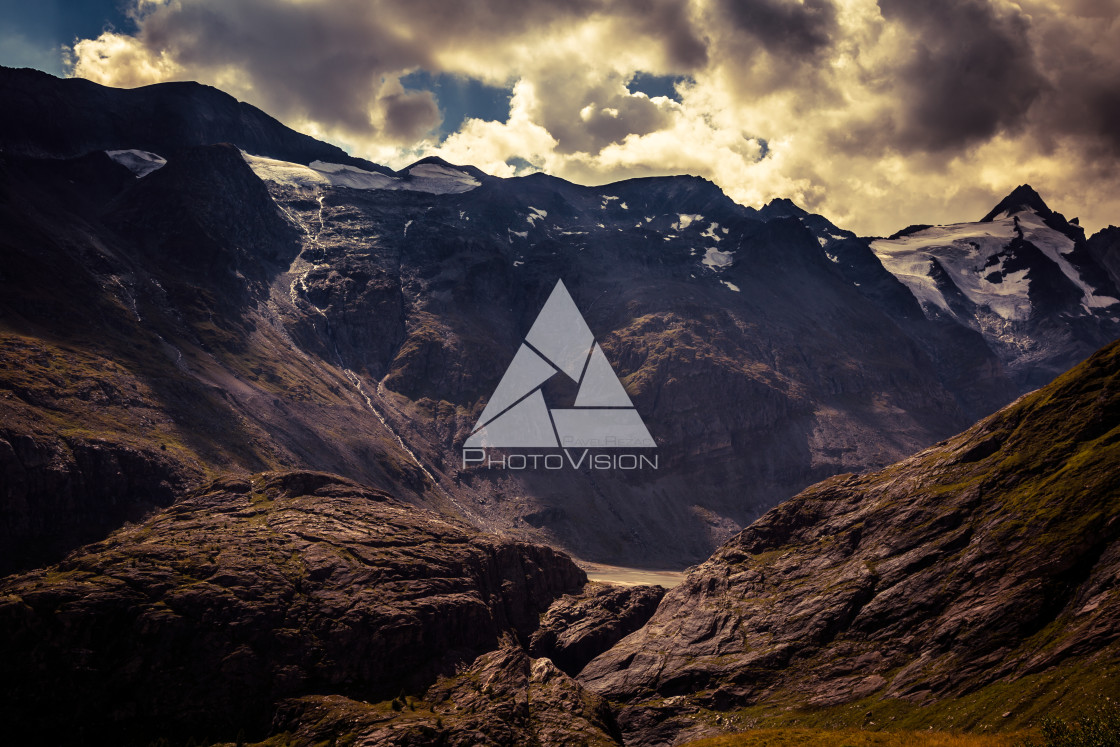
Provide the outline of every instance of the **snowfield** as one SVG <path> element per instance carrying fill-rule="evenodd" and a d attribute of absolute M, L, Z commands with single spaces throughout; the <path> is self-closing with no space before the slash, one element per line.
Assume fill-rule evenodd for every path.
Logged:
<path fill-rule="evenodd" d="M 1002 318 L 1010 320 L 1025 320 L 1030 316 L 1029 285 L 1025 271 L 1008 275 L 994 282 L 999 276 L 1004 258 L 1000 256 L 1015 235 L 1013 218 L 991 223 L 964 223 L 933 227 L 896 239 L 872 241 L 871 247 L 885 267 L 906 286 L 930 316 L 938 310 L 953 315 L 948 302 L 934 277 L 935 262 L 941 265 L 956 287 L 973 303 L 987 306 Z"/>
<path fill-rule="evenodd" d="M 351 166 L 318 161 L 313 161 L 310 166 L 256 156 L 242 152 L 243 157 L 253 171 L 263 180 L 298 189 L 316 189 L 327 186 L 366 190 L 406 190 L 437 194 L 449 194 L 469 191 L 479 186 L 480 182 L 468 173 L 437 164 L 422 164 L 411 167 L 404 178 L 370 171 Z"/>
<path fill-rule="evenodd" d="M 939 264 L 956 288 L 975 305 L 988 307 L 993 313 L 1008 321 L 1023 321 L 1030 317 L 1032 309 L 1029 297 L 1030 283 L 1027 270 L 1007 271 L 1003 265 L 1010 255 L 1006 250 L 1017 235 L 1017 228 L 1022 231 L 1024 239 L 1034 245 L 1072 282 L 1084 292 L 1083 306 L 1087 309 L 1108 307 L 1118 301 L 1110 297 L 1096 295 L 1065 256 L 1073 250 L 1075 244 L 1070 238 L 1046 225 L 1040 216 L 1029 209 L 1011 214 L 1003 213 L 998 219 L 985 223 L 964 223 L 932 227 L 895 239 L 883 239 L 872 242 L 871 247 L 886 269 L 905 284 L 929 315 L 939 310 L 954 316 L 935 276 L 935 263 Z"/>

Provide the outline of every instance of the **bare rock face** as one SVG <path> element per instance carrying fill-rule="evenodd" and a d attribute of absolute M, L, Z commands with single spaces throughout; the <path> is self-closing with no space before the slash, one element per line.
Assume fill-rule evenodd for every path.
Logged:
<path fill-rule="evenodd" d="M 579 591 L 565 595 L 552 604 L 541 620 L 540 626 L 531 637 L 530 652 L 537 656 L 548 657 L 558 668 L 575 677 L 587 663 L 623 638 L 641 627 L 653 614 L 666 591 L 660 586 L 639 586 L 629 587 L 599 582 L 590 582 Z"/>
<path fill-rule="evenodd" d="M 535 744 L 552 746 L 621 745 L 621 737 L 606 702 L 583 688 L 546 659 L 531 659 L 520 646 L 507 646 L 479 657 L 471 666 L 455 676 L 442 678 L 420 698 L 400 697 L 388 703 L 368 704 L 336 696 L 310 696 L 284 704 L 273 731 L 291 734 L 299 744 L 312 744 L 334 739 L 342 743 L 349 740 L 373 747 L 440 744 L 452 747 L 510 746 Z"/>
<path fill-rule="evenodd" d="M 1 716 L 13 731 L 53 743 L 79 743 L 114 733 L 124 743 L 150 741 L 164 735 L 230 739 L 239 734 L 265 736 L 279 700 L 319 692 L 373 702 L 405 692 L 418 693 L 507 640 L 528 642 L 542 614 L 557 597 L 580 587 L 587 578 L 568 558 L 548 548 L 502 540 L 397 501 L 386 494 L 322 473 L 295 472 L 220 479 L 139 525 L 126 528 L 48 568 L 5 579 L 0 588 Z M 537 686 L 545 687 L 551 678 L 540 673 Z"/>
<path fill-rule="evenodd" d="M 1120 228 L 1111 225 L 1087 239 L 1087 249 L 1101 267 L 1105 269 L 1114 284 L 1120 288 Z"/>
<path fill-rule="evenodd" d="M 960 697 L 996 683 L 1005 688 L 996 705 L 1006 711 L 1009 685 L 1029 675 L 1047 676 L 1060 666 L 1069 674 L 1062 687 L 1094 681 L 1120 658 L 1120 600 L 1113 591 L 1120 561 L 1120 341 L 1045 388 L 1023 398 L 965 432 L 877 473 L 828 479 L 775 508 L 728 543 L 666 596 L 648 624 L 584 667 L 579 681 L 599 694 L 630 704 L 618 719 L 637 744 L 680 728 L 666 726 L 698 707 L 722 711 L 758 704 L 808 709 L 885 698 L 916 705 Z"/>

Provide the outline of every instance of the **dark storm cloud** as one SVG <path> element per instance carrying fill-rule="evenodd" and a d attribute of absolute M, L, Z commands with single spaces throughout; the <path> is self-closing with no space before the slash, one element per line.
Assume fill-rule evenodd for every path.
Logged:
<path fill-rule="evenodd" d="M 385 13 L 397 20 L 426 31 L 431 42 L 455 39 L 464 41 L 502 38 L 529 33 L 538 33 L 555 24 L 569 23 L 600 11 L 610 4 L 610 0 L 566 0 L 560 3 L 549 0 L 476 0 L 455 3 L 444 0 L 383 0 L 377 3 Z"/>
<path fill-rule="evenodd" d="M 359 136 L 379 134 L 399 142 L 416 141 L 440 123 L 438 103 L 429 92 L 401 92 L 391 81 L 398 75 L 417 68 L 439 69 L 433 55 L 450 47 L 484 46 L 495 39 L 522 33 L 600 10 L 603 3 L 585 0 L 559 4 L 542 0 L 484 0 L 456 6 L 434 0 L 335 0 L 331 2 L 277 3 L 267 0 L 242 0 L 234 4 L 222 0 L 196 0 L 144 13 L 139 20 L 139 42 L 150 52 L 163 54 L 188 71 L 211 71 L 210 79 L 220 78 L 223 68 L 236 71 L 235 88 L 251 89 L 253 101 L 285 120 L 311 119 Z"/>
<path fill-rule="evenodd" d="M 944 0 L 935 4 L 916 3 L 905 0 L 879 0 L 884 18 L 905 25 L 912 48 L 908 58 L 899 67 L 895 83 L 903 108 L 893 144 L 905 150 L 916 149 L 931 151 L 958 148 L 991 138 L 995 133 L 1020 128 L 1029 109 L 1047 86 L 1030 43 L 1028 19 L 1019 11 L 996 12 L 992 4 L 981 0 Z"/>
<path fill-rule="evenodd" d="M 656 40 L 663 46 L 668 66 L 676 73 L 690 72 L 704 67 L 708 62 L 707 40 L 701 35 L 689 15 L 689 2 L 682 0 L 629 0 L 614 10 L 622 10 L 625 22 L 642 36 Z"/>
<path fill-rule="evenodd" d="M 1046 63 L 1045 70 L 1051 82 L 1050 90 L 1033 112 L 1042 147 L 1048 147 L 1063 136 L 1077 136 L 1092 160 L 1106 159 L 1113 164 L 1120 159 L 1120 59 L 1115 52 L 1120 46 L 1120 3 L 1116 0 L 1081 0 L 1071 3 L 1071 12 L 1059 18 L 1038 18 L 1037 50 Z"/>
<path fill-rule="evenodd" d="M 931 6 L 899 0 L 879 0 L 884 18 L 904 24 L 913 48 L 894 81 L 902 107 L 890 137 L 893 145 L 903 151 L 944 152 L 982 143 L 999 134 L 1024 133 L 1037 151 L 1047 152 L 1076 140 L 1075 152 L 1087 160 L 1120 160 L 1120 64 L 1114 51 L 1120 47 L 1120 4 L 1114 0 L 1071 0 L 1065 13 L 1047 13 L 1027 5 L 1022 9 L 976 0 L 954 0 Z"/>
<path fill-rule="evenodd" d="M 1082 130 L 1088 130 L 1090 134 L 1096 135 L 1112 159 L 1120 159 L 1120 71 L 1114 71 L 1111 78 L 1097 83 L 1084 92 L 1082 97 L 1084 116 L 1076 120 Z"/>
<path fill-rule="evenodd" d="M 384 130 L 390 137 L 403 142 L 415 141 L 439 126 L 441 118 L 433 95 L 427 91 L 402 91 L 386 94 L 378 97 L 384 113 Z"/>
<path fill-rule="evenodd" d="M 838 31 L 836 9 L 831 0 L 806 0 L 800 3 L 793 0 L 720 0 L 719 7 L 722 15 L 736 31 L 751 37 L 769 52 L 776 55 L 792 55 L 798 58 L 813 56 L 829 46 Z"/>
<path fill-rule="evenodd" d="M 644 135 L 661 129 L 669 124 L 670 113 L 644 96 L 632 96 L 627 92 L 607 99 L 608 106 L 593 106 L 579 122 L 572 122 L 570 127 L 557 127 L 553 135 L 558 140 L 560 148 L 569 152 L 577 150 L 596 153 L 608 144 L 621 142 L 629 135 Z"/>

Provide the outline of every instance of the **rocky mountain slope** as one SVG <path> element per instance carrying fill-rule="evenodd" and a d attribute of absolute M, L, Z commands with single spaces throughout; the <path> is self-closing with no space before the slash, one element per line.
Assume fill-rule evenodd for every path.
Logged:
<path fill-rule="evenodd" d="M 975 328 L 925 312 L 904 285 L 886 270 L 866 242 L 835 229 L 836 239 L 820 240 L 825 220 L 778 200 L 760 211 L 734 204 L 710 182 L 690 177 L 639 179 L 589 189 L 540 174 L 504 180 L 429 158 L 396 172 L 346 157 L 211 89 L 181 83 L 126 91 L 7 69 L 0 78 L 0 101 L 15 114 L 0 132 L 0 247 L 6 260 L 0 271 L 0 467 L 9 478 L 0 489 L 0 569 L 45 563 L 221 471 L 310 468 L 335 472 L 511 537 L 547 542 L 601 562 L 682 567 L 699 559 L 779 500 L 833 473 L 879 468 L 964 427 L 1018 395 L 1025 384 Z M 658 470 L 511 471 L 464 467 L 462 445 L 556 281 L 561 278 L 657 444 Z M 1072 363 L 1114 335 L 1106 325 L 1089 328 L 1071 320 L 1068 334 L 1046 337 L 1053 365 L 1064 355 Z M 558 384 L 547 394 L 561 404 L 575 395 Z"/>
<path fill-rule="evenodd" d="M 531 659 L 524 651 L 550 604 L 566 592 L 577 592 L 587 579 L 568 558 L 548 548 L 501 540 L 353 483 L 321 473 L 286 473 L 221 478 L 139 525 L 128 527 L 48 568 L 9 578 L 0 584 L 0 652 L 5 662 L 0 680 L 5 739 L 64 744 L 144 744 L 157 740 L 260 738 L 277 731 L 333 736 L 382 734 L 382 743 L 421 743 L 438 730 L 450 744 L 514 744 L 542 738 L 548 743 L 618 744 L 609 709 L 545 659 Z"/>
<path fill-rule="evenodd" d="M 302 353 L 268 301 L 270 282 L 301 250 L 299 232 L 277 210 L 267 191 L 231 145 L 183 150 L 164 167 L 140 180 L 101 152 L 75 159 L 46 161 L 4 155 L 0 164 L 0 220 L 3 224 L 0 317 L 0 462 L 4 478 L 0 483 L 0 568 L 27 567 L 59 558 L 66 551 L 172 500 L 176 492 L 226 467 L 250 470 L 303 465 L 339 471 L 422 504 L 433 485 L 422 469 L 372 412 L 349 374 L 338 365 Z"/>
<path fill-rule="evenodd" d="M 762 713 L 858 726 L 867 723 L 986 729 L 1022 725 L 1044 709 L 1071 709 L 1093 696 L 1116 696 L 1120 659 L 1120 596 L 1115 585 L 1120 569 L 1120 345 L 1117 341 L 1044 388 L 1025 397 L 960 434 L 876 473 L 834 476 L 779 505 L 733 539 L 665 596 L 652 620 L 580 671 L 579 682 L 623 706 L 619 721 L 628 738 L 645 745 Z"/>

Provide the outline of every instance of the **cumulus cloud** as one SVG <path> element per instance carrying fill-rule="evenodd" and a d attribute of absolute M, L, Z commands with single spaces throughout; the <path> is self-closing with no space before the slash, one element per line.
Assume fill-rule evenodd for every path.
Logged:
<path fill-rule="evenodd" d="M 711 178 L 736 200 L 755 205 L 783 195 L 865 234 L 887 234 L 910 222 L 945 222 L 979 217 L 1015 185 L 1029 181 L 1059 210 L 1076 213 L 1090 226 L 1120 222 L 1120 15 L 1120 0 L 946 0 L 935 5 L 896 0 L 490 0 L 450 6 L 440 0 L 133 0 L 134 35 L 109 32 L 73 45 L 73 74 L 114 85 L 131 86 L 172 79 L 194 79 L 222 87 L 294 126 L 395 167 L 430 152 L 504 176 L 525 164 L 574 180 L 593 184 L 636 175 L 692 173 Z M 463 76 L 512 89 L 509 118 L 499 123 L 468 118 L 442 141 L 436 140 L 440 105 L 431 92 L 407 90 L 400 79 L 417 69 Z M 675 99 L 631 92 L 627 85 L 638 72 L 682 77 Z"/>

